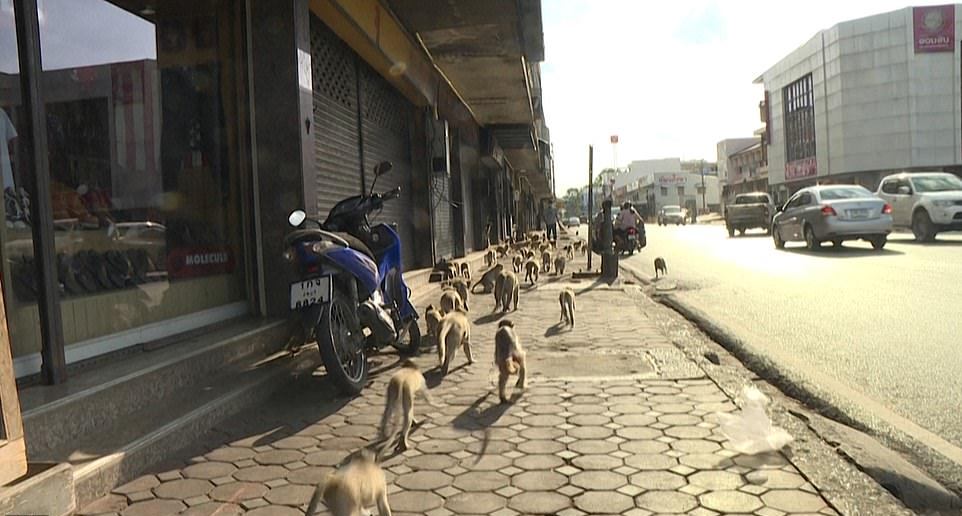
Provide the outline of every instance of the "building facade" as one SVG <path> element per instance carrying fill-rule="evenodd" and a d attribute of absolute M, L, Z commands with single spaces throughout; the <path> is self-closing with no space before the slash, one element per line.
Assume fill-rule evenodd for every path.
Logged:
<path fill-rule="evenodd" d="M 902 170 L 939 170 L 957 173 L 962 169 L 962 107 L 960 103 L 960 5 L 911 7 L 841 23 L 821 32 L 766 71 L 756 82 L 765 85 L 768 136 L 767 149 L 770 188 L 780 201 L 802 186 L 828 182 L 857 183 L 874 190 L 883 175 Z"/>
<path fill-rule="evenodd" d="M 495 1 L 478 8 L 471 1 L 369 0 L 156 3 L 139 0 L 90 0 L 75 3 L 10 0 L 0 12 L 0 158 L 5 194 L 0 232 L 3 292 L 13 370 L 25 390 L 66 381 L 72 372 L 107 356 L 129 353 L 217 325 L 288 315 L 290 271 L 282 256 L 288 213 L 301 207 L 321 221 L 338 200 L 370 190 L 374 164 L 391 160 L 394 169 L 377 181 L 376 192 L 401 187 L 401 198 L 387 204 L 376 220 L 398 223 L 405 269 L 427 268 L 446 258 L 459 257 L 536 225 L 538 200 L 553 196 L 553 157 L 541 102 L 540 64 L 544 53 L 539 0 Z"/>

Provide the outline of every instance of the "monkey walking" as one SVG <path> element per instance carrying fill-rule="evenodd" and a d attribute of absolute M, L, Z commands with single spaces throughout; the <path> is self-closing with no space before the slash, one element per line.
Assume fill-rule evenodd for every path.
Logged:
<path fill-rule="evenodd" d="M 452 289 L 458 293 L 466 311 L 470 310 L 468 304 L 469 288 L 469 284 L 467 280 L 463 278 L 456 278 L 443 287 L 446 289 Z"/>
<path fill-rule="evenodd" d="M 461 277 L 468 281 L 470 281 L 471 276 L 470 267 L 468 263 L 460 263 L 460 273 Z"/>
<path fill-rule="evenodd" d="M 538 281 L 540 269 L 538 264 L 533 260 L 529 260 L 524 263 L 525 277 L 525 281 L 529 281 L 533 285 Z"/>
<path fill-rule="evenodd" d="M 509 246 L 505 244 L 496 247 L 497 257 L 498 258 L 500 258 L 506 256 L 507 252 L 508 252 Z"/>
<path fill-rule="evenodd" d="M 438 338 L 438 357 L 442 375 L 447 375 L 458 346 L 463 346 L 468 365 L 474 362 L 470 344 L 470 325 L 464 313 L 459 311 L 455 311 L 444 315 L 441 321 Z"/>
<path fill-rule="evenodd" d="M 574 291 L 570 288 L 563 288 L 559 295 L 559 302 L 561 309 L 561 318 L 560 320 L 571 326 L 575 326 L 575 318 L 574 314 L 575 310 L 575 296 Z"/>
<path fill-rule="evenodd" d="M 654 265 L 656 276 L 656 280 L 659 276 L 659 272 L 662 276 L 667 275 L 668 269 L 665 260 L 661 257 L 657 257 L 654 261 Z"/>
<path fill-rule="evenodd" d="M 497 260 L 497 254 L 495 250 L 488 250 L 484 257 L 486 267 L 491 267 Z"/>
<path fill-rule="evenodd" d="M 504 267 L 502 264 L 498 263 L 484 273 L 475 284 L 471 286 L 471 292 L 476 292 L 476 288 L 479 284 L 483 286 L 483 292 L 486 293 L 491 292 L 497 277 L 503 271 Z"/>
<path fill-rule="evenodd" d="M 494 290 L 493 288 L 494 306 L 492 312 L 497 311 L 501 304 L 502 299 L 503 295 L 503 288 L 504 282 L 506 275 L 510 273 L 510 271 L 502 271 L 495 280 Z"/>
<path fill-rule="evenodd" d="M 441 295 L 440 302 L 441 312 L 446 315 L 447 314 L 464 309 L 464 303 L 459 294 L 456 290 L 444 290 Z"/>
<path fill-rule="evenodd" d="M 542 273 L 549 273 L 551 268 L 551 264 L 552 256 L 549 251 L 546 250 L 541 253 L 542 269 Z"/>
<path fill-rule="evenodd" d="M 442 315 L 440 311 L 432 305 L 429 305 L 425 311 L 425 318 L 428 336 L 433 337 L 436 341 L 438 336 L 438 332 Z"/>
<path fill-rule="evenodd" d="M 508 320 L 501 320 L 495 336 L 495 362 L 499 371 L 498 392 L 501 403 L 507 403 L 508 399 L 505 390 L 509 375 L 518 373 L 518 379 L 514 387 L 522 389 L 526 388 L 526 355 L 517 336 L 514 331 L 514 324 Z"/>
<path fill-rule="evenodd" d="M 410 447 L 409 436 L 412 426 L 419 424 L 414 415 L 413 405 L 415 396 L 420 393 L 429 404 L 434 405 L 433 401 L 428 393 L 424 377 L 415 364 L 409 360 L 405 360 L 398 371 L 391 378 L 387 388 L 385 409 L 381 421 L 379 438 L 385 441 L 385 447 L 389 442 L 388 428 L 393 422 L 399 411 L 403 422 L 397 442 L 397 452 L 403 452 Z"/>
<path fill-rule="evenodd" d="M 377 505 L 379 516 L 393 516 L 388 502 L 386 476 L 379 465 L 377 454 L 367 449 L 363 449 L 348 462 L 348 463 L 329 475 L 324 481 L 316 487 L 306 512 L 306 516 L 313 516 L 321 500 L 323 500 L 329 512 L 334 516 L 359 516 L 365 508 Z"/>
<path fill-rule="evenodd" d="M 516 274 L 521 272 L 524 260 L 523 256 L 520 254 L 513 256 L 512 262 L 513 270 Z"/>
<path fill-rule="evenodd" d="M 565 246 L 564 249 L 565 255 L 568 260 L 573 260 L 574 258 L 574 249 L 573 245 L 568 244 L 570 245 Z"/>
<path fill-rule="evenodd" d="M 554 263 L 555 271 L 555 275 L 560 276 L 564 275 L 565 265 L 566 267 L 566 259 L 560 255 L 555 258 Z"/>
<path fill-rule="evenodd" d="M 513 308 L 516 312 L 518 308 L 519 288 L 519 282 L 516 274 L 512 272 L 504 272 L 501 278 L 501 292 L 500 303 L 503 312 L 509 311 L 509 306 L 513 305 Z M 496 299 L 496 303 L 500 302 Z"/>

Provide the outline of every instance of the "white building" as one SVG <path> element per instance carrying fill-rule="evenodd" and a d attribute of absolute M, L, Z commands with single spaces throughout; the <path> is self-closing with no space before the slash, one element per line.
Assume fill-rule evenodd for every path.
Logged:
<path fill-rule="evenodd" d="M 960 4 L 945 6 L 911 7 L 842 23 L 821 32 L 765 72 L 755 82 L 764 84 L 768 127 L 767 150 L 770 189 L 781 201 L 798 188 L 819 182 L 856 182 L 874 190 L 881 176 L 897 170 L 936 169 L 959 173 L 962 169 L 962 118 L 960 100 Z"/>
<path fill-rule="evenodd" d="M 667 158 L 665 159 L 641 160 L 630 162 L 628 172 L 616 177 L 614 201 L 619 204 L 626 200 L 631 201 L 642 215 L 653 216 L 664 206 L 679 205 L 700 212 L 704 211 L 703 203 L 709 211 L 719 211 L 720 194 L 719 179 L 716 175 L 704 174 L 705 196 L 701 194 L 702 174 L 683 172 L 681 158 Z"/>

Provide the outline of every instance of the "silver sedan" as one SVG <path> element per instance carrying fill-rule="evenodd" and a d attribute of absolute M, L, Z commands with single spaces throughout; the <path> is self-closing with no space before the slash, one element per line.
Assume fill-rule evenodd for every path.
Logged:
<path fill-rule="evenodd" d="M 804 241 L 808 250 L 817 250 L 823 242 L 829 241 L 839 247 L 844 240 L 868 240 L 877 251 L 885 247 L 888 235 L 892 230 L 891 206 L 868 190 L 858 185 L 826 185 L 805 188 L 798 191 L 778 211 L 773 220 L 772 234 L 776 248 L 783 249 L 786 242 Z"/>

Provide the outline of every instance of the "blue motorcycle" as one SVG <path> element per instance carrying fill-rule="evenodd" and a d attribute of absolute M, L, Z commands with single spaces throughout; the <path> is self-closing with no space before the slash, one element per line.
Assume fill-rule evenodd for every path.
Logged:
<path fill-rule="evenodd" d="M 369 350 L 391 345 L 404 354 L 416 354 L 420 344 L 420 331 L 417 323 L 418 315 L 410 300 L 410 291 L 402 277 L 401 241 L 395 226 L 382 223 L 371 226 L 368 216 L 384 207 L 384 203 L 400 197 L 400 187 L 382 194 L 373 194 L 377 178 L 391 170 L 391 162 L 381 162 L 374 167 L 374 179 L 368 194 L 349 197 L 334 205 L 323 223 L 309 218 L 303 210 L 294 210 L 289 217 L 289 223 L 295 229 L 286 236 L 284 258 L 297 268 L 300 280 L 290 284 L 290 308 L 301 315 L 307 341 L 316 339 L 322 360 L 329 376 L 345 394 L 358 394 L 366 382 L 369 368 L 367 357 Z"/>

